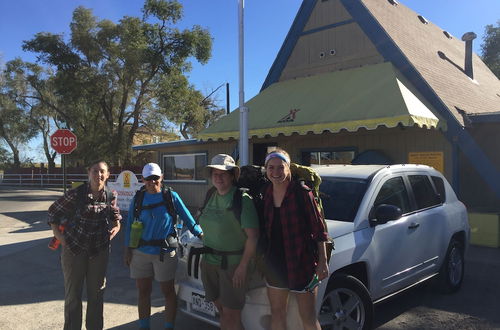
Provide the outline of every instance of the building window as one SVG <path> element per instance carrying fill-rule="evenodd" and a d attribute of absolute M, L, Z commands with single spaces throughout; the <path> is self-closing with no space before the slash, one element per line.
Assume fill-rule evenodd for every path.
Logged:
<path fill-rule="evenodd" d="M 207 164 L 207 153 L 194 153 L 192 154 L 183 154 L 163 155 L 163 160 L 164 178 L 166 181 L 189 182 L 205 182 L 204 169 Z"/>
<path fill-rule="evenodd" d="M 340 151 L 308 151 L 302 153 L 303 163 L 306 165 L 319 165 L 342 164 L 351 164 L 351 163 L 355 156 L 355 151 L 351 150 L 344 150 Z"/>

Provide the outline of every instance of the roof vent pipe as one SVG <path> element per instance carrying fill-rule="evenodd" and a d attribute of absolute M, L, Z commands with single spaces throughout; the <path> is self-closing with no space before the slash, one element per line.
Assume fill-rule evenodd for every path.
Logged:
<path fill-rule="evenodd" d="M 465 41 L 465 61 L 464 70 L 467 75 L 472 79 L 474 79 L 473 75 L 472 56 L 472 41 L 478 36 L 473 32 L 467 32 L 461 37 L 462 41 Z"/>

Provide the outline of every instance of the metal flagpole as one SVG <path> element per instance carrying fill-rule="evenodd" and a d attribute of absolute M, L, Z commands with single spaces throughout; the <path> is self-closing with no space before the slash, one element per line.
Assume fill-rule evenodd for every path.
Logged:
<path fill-rule="evenodd" d="M 244 105 L 244 0 L 239 0 L 239 13 L 238 17 L 239 29 L 239 100 L 240 122 L 240 129 L 239 152 L 240 166 L 248 165 L 248 113 L 249 109 Z"/>

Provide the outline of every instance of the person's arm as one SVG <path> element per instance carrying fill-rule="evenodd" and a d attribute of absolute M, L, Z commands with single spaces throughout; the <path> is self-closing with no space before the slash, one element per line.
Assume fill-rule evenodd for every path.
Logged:
<path fill-rule="evenodd" d="M 54 223 L 50 223 L 50 226 L 53 232 L 54 237 L 58 240 L 59 240 L 62 246 L 65 247 L 66 243 L 64 235 L 59 229 L 59 225 L 58 225 Z"/>
<path fill-rule="evenodd" d="M 68 193 L 61 197 L 57 200 L 49 207 L 48 212 L 48 223 L 52 230 L 54 235 L 61 243 L 63 247 L 66 245 L 65 237 L 63 233 L 59 228 L 61 224 L 66 225 L 69 220 L 67 216 L 75 212 L 76 202 L 76 191 L 71 189 Z"/>
<path fill-rule="evenodd" d="M 316 273 L 320 281 L 328 277 L 329 273 L 329 270 L 327 261 L 326 252 L 325 241 L 318 241 L 317 244 L 319 257 L 318 261 L 318 265 L 316 267 Z"/>
<path fill-rule="evenodd" d="M 318 242 L 323 241 L 328 241 L 328 229 L 324 225 L 321 213 L 320 214 L 319 208 L 316 201 L 313 195 L 310 191 L 305 194 L 305 211 L 308 216 L 311 227 L 311 230 L 314 240 Z"/>
<path fill-rule="evenodd" d="M 327 228 L 325 228 L 323 223 L 322 216 L 319 211 L 317 203 L 311 191 L 305 194 L 305 210 L 308 215 L 309 220 L 313 237 L 312 238 L 316 241 L 318 252 L 318 263 L 316 267 L 315 272 L 318 277 L 320 281 L 328 277 L 329 273 L 328 264 L 326 255 L 326 251 L 325 242 L 328 239 Z"/>
<path fill-rule="evenodd" d="M 188 228 L 192 234 L 202 239 L 203 233 L 201 227 L 198 225 L 185 205 L 178 194 L 171 190 L 172 197 L 176 211 L 179 216 L 183 222 Z"/>
<path fill-rule="evenodd" d="M 236 289 L 240 287 L 245 283 L 247 273 L 248 265 L 252 257 L 255 255 L 259 232 L 258 228 L 244 228 L 247 238 L 245 243 L 244 250 L 241 260 L 233 275 L 233 285 Z"/>

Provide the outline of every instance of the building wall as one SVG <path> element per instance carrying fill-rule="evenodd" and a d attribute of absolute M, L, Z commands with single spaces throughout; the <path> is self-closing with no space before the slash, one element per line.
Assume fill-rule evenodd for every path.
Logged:
<path fill-rule="evenodd" d="M 300 162 L 302 152 L 307 150 L 318 149 L 352 148 L 358 153 L 368 150 L 377 150 L 382 152 L 392 159 L 395 163 L 408 163 L 408 152 L 444 152 L 444 174 L 451 183 L 452 177 L 452 157 L 450 145 L 439 130 L 403 127 L 391 128 L 379 127 L 378 129 L 369 131 L 362 128 L 356 132 L 325 133 L 320 135 L 312 135 L 300 136 L 296 134 L 291 136 L 281 136 L 273 138 L 251 138 L 250 143 L 250 162 L 252 162 L 253 143 L 275 143 L 290 153 L 292 161 Z M 168 154 L 206 152 L 208 162 L 218 153 L 232 154 L 237 144 L 237 140 L 227 142 L 213 142 L 177 147 L 159 150 L 159 157 L 157 161 L 161 162 L 161 155 Z M 198 208 L 203 202 L 210 184 L 208 181 L 203 183 L 166 183 L 180 193 L 185 203 L 192 208 Z"/>
<path fill-rule="evenodd" d="M 351 16 L 344 7 L 339 0 L 329 0 L 327 1 L 317 1 L 317 3 L 311 14 L 310 18 L 305 27 L 304 31 L 308 31 L 322 27 L 331 24 L 342 22 L 353 18 Z"/>
<path fill-rule="evenodd" d="M 286 150 L 290 153 L 292 160 L 296 161 L 300 161 L 302 151 L 311 149 L 344 148 L 353 148 L 358 154 L 367 150 L 377 150 L 383 152 L 396 163 L 408 163 L 408 154 L 411 152 L 443 152 L 444 160 L 444 174 L 451 183 L 453 173 L 452 158 L 452 150 L 450 145 L 440 130 L 402 127 L 390 128 L 380 127 L 375 130 L 369 130 L 361 129 L 355 132 L 350 132 L 344 131 L 337 133 L 324 133 L 320 135 L 308 135 L 304 136 L 294 135 L 287 137 L 283 136 L 275 138 L 261 139 L 251 139 L 252 143 L 276 142 L 278 146 Z"/>
<path fill-rule="evenodd" d="M 209 163 L 213 156 L 220 153 L 225 153 L 231 155 L 234 151 L 238 141 L 231 140 L 233 141 L 216 142 L 212 142 L 193 145 L 177 146 L 160 149 L 158 150 L 157 161 L 160 165 L 162 162 L 162 156 L 172 154 L 197 153 L 207 153 L 207 160 Z M 175 191 L 179 193 L 186 205 L 191 208 L 196 208 L 200 207 L 204 200 L 206 192 L 210 186 L 209 180 L 203 183 L 179 183 L 167 182 L 166 184 L 172 187 Z"/>
<path fill-rule="evenodd" d="M 472 166 L 467 158 L 460 156 L 460 180 L 461 184 L 460 188 L 462 200 L 473 211 L 484 212 L 500 212 L 500 201 L 493 192 L 487 185 L 476 170 Z M 499 144 L 500 138 L 500 123 L 483 123 L 475 125 L 467 130 L 474 138 L 477 144 L 481 147 L 483 151 L 495 167 L 500 171 L 500 148 Z"/>
<path fill-rule="evenodd" d="M 351 68 L 383 62 L 383 58 L 378 52 L 373 44 L 362 31 L 358 24 L 354 22 L 349 22 L 352 18 L 347 12 L 339 0 L 331 0 L 327 1 L 318 1 L 284 69 L 281 76 L 280 81 L 322 73 Z"/>

